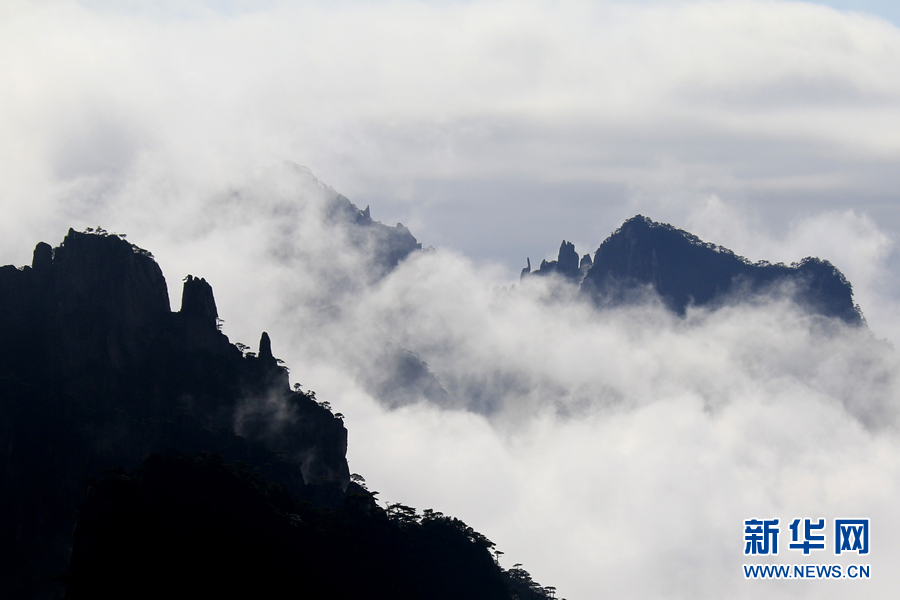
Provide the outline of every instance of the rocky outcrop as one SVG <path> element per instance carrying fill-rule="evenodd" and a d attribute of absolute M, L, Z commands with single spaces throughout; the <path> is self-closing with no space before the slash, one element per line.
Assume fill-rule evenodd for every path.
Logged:
<path fill-rule="evenodd" d="M 527 264 L 525 268 L 523 268 L 520 274 L 520 280 L 531 274 L 531 268 L 530 257 L 527 257 L 526 260 Z"/>
<path fill-rule="evenodd" d="M 840 271 L 827 261 L 816 258 L 807 258 L 791 265 L 763 262 L 753 263 L 725 248 L 704 242 L 691 234 L 666 224 L 657 223 L 639 214 L 627 221 L 601 244 L 582 283 L 582 293 L 600 306 L 619 304 L 636 301 L 649 291 L 658 295 L 669 308 L 679 314 L 684 314 L 688 306 L 708 306 L 761 293 L 787 294 L 798 304 L 813 313 L 840 319 L 851 324 L 862 324 L 861 310 L 853 303 L 852 287 Z"/>
<path fill-rule="evenodd" d="M 855 326 L 864 322 L 861 311 L 853 302 L 852 287 L 842 273 L 827 260 L 809 257 L 791 265 L 775 264 L 764 261 L 753 263 L 725 248 L 704 242 L 692 234 L 667 224 L 657 223 L 639 214 L 627 221 L 600 245 L 593 259 L 587 253 L 579 261 L 573 244 L 563 240 L 556 261 L 542 261 L 539 269 L 532 271 L 530 261 L 519 277 L 558 275 L 574 283 L 580 283 L 582 295 L 601 307 L 643 302 L 651 293 L 677 314 L 684 315 L 688 306 L 712 306 L 765 293 L 786 296 L 811 313 L 836 318 Z"/>
<path fill-rule="evenodd" d="M 0 598 L 159 598 L 179 589 L 178 595 L 402 599 L 429 598 L 503 600 L 514 597 L 553 598 L 553 588 L 541 588 L 520 568 L 504 572 L 492 555 L 493 543 L 458 519 L 397 504 L 383 510 L 358 476 L 351 482 L 346 459 L 347 433 L 341 418 L 311 392 L 290 389 L 287 371 L 275 356 L 271 337 L 263 331 L 257 352 L 230 343 L 220 330 L 213 289 L 203 278 L 185 277 L 181 310 L 170 312 L 164 277 L 150 254 L 113 235 L 70 232 L 58 249 L 38 243 L 31 267 L 0 267 L 0 556 Z M 395 344 L 384 351 L 384 367 L 400 378 L 392 383 L 420 393 L 446 394 L 425 363 Z"/>
<path fill-rule="evenodd" d="M 523 271 L 522 277 L 528 274 L 539 276 L 546 276 L 552 274 L 557 274 L 569 280 L 579 282 L 583 275 L 580 269 L 579 257 L 576 251 L 573 243 L 563 240 L 560 247 L 557 260 L 553 261 L 542 260 L 540 267 L 534 271 L 530 271 L 530 258 L 528 262 L 528 272 Z M 584 264 L 583 258 L 580 264 Z"/>
<path fill-rule="evenodd" d="M 52 347 L 49 362 L 59 381 L 70 391 L 90 389 L 95 392 L 110 392 L 103 387 L 113 385 L 113 373 L 137 370 L 150 359 L 150 353 L 170 312 L 166 282 L 159 267 L 150 255 L 115 236 L 78 233 L 70 229 L 62 243 L 54 250 L 47 276 L 50 289 L 37 291 L 38 295 L 52 297 L 52 309 L 44 317 L 51 335 Z"/>
<path fill-rule="evenodd" d="M 0 555 L 13 558 L 0 562 L 0 598 L 55 597 L 51 577 L 66 571 L 76 507 L 83 493 L 85 478 L 108 468 L 135 468 L 151 453 L 173 448 L 188 454 L 204 451 L 256 466 L 260 474 L 287 487 L 299 497 L 326 503 L 339 502 L 350 476 L 346 461 L 347 433 L 341 420 L 311 395 L 290 390 L 287 371 L 273 355 L 270 336 L 263 332 L 258 354 L 233 346 L 218 327 L 218 314 L 211 286 L 203 278 L 185 277 L 180 312 L 171 312 L 164 274 L 149 253 L 114 235 L 70 231 L 55 250 L 43 242 L 36 246 L 31 267 L 0 267 L 0 502 Z"/>
<path fill-rule="evenodd" d="M 203 278 L 195 278 L 189 274 L 184 280 L 181 308 L 179 312 L 184 316 L 197 319 L 213 327 L 217 325 L 218 314 L 212 288 Z"/>
<path fill-rule="evenodd" d="M 593 264 L 590 254 L 585 254 L 581 259 L 579 267 L 579 272 L 582 279 Z"/>

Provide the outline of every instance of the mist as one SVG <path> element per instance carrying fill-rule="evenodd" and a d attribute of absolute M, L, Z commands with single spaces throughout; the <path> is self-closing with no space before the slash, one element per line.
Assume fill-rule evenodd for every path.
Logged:
<path fill-rule="evenodd" d="M 383 499 L 456 513 L 499 543 L 507 565 L 522 561 L 537 579 L 555 584 L 567 598 L 615 595 L 687 598 L 758 597 L 762 586 L 771 597 L 795 597 L 812 593 L 842 598 L 848 590 L 801 582 L 790 587 L 743 581 L 740 525 L 749 514 L 784 515 L 785 523 L 799 515 L 868 514 L 883 532 L 897 526 L 893 513 L 898 481 L 898 359 L 892 345 L 868 330 L 805 314 L 778 295 L 735 299 L 718 310 L 690 309 L 684 319 L 670 313 L 652 296 L 638 306 L 595 311 L 561 281 L 531 279 L 497 288 L 503 270 L 479 268 L 464 256 L 440 251 L 412 256 L 388 277 L 355 294 L 323 334 L 312 334 L 325 320 L 293 309 L 292 323 L 308 322 L 285 350 L 302 354 L 290 363 L 304 365 L 318 392 L 348 417 L 351 470 L 364 474 Z M 401 406 L 370 392 L 365 360 L 379 353 L 385 337 L 411 350 L 430 365 L 451 398 L 438 406 L 425 400 Z M 895 582 L 888 575 L 865 583 L 867 597 L 888 597 Z M 873 570 L 898 551 L 881 535 Z M 848 232 L 832 223 L 833 234 L 851 236 L 869 228 L 848 219 Z M 323 338 L 353 342 L 348 346 L 320 343 Z M 857 252 L 870 240 L 856 239 Z"/>
<path fill-rule="evenodd" d="M 60 243 L 68 227 L 102 226 L 153 252 L 167 278 L 173 310 L 180 306 L 180 279 L 190 273 L 211 282 L 228 338 L 255 348 L 263 330 L 297 382 L 346 416 L 351 471 L 362 474 L 381 499 L 456 515 L 497 543 L 505 567 L 518 562 L 562 597 L 700 598 L 893 597 L 899 582 L 892 568 L 900 557 L 896 504 L 900 480 L 898 271 L 895 251 L 900 34 L 896 26 L 875 16 L 800 2 L 559 2 L 435 2 L 231 5 L 226 11 L 201 2 L 176 10 L 75 2 L 7 3 L 0 11 L 1 132 L 0 263 L 28 264 L 36 242 Z M 855 328 L 805 314 L 778 295 L 735 298 L 716 310 L 690 308 L 684 318 L 669 313 L 651 294 L 639 305 L 596 311 L 563 281 L 517 278 L 526 257 L 552 259 L 563 237 L 590 254 L 623 220 L 640 212 L 756 260 L 795 261 L 809 255 L 829 259 L 851 282 L 869 327 Z M 872 519 L 871 581 L 746 581 L 742 575 L 744 519 L 866 517 Z M 390 226 L 401 220 L 426 247 L 383 277 L 343 223 L 327 219 L 326 206 L 340 192 Z M 400 347 L 425 361 L 444 395 L 388 394 L 383 356 Z M 831 556 L 781 551 L 779 563 L 834 562 Z"/>
<path fill-rule="evenodd" d="M 892 345 L 871 330 L 804 313 L 783 294 L 733 298 L 718 309 L 690 308 L 684 318 L 674 315 L 650 294 L 638 305 L 598 310 L 581 300 L 574 285 L 553 278 L 506 279 L 502 265 L 482 266 L 453 250 L 416 251 L 385 277 L 371 277 L 372 253 L 351 243 L 347 225 L 327 219 L 325 207 L 337 194 L 304 169 L 288 163 L 214 195 L 194 208 L 185 228 L 162 239 L 157 257 L 169 279 L 173 306 L 178 307 L 178 278 L 189 272 L 212 282 L 226 334 L 255 348 L 261 330 L 270 332 L 274 351 L 291 369 L 291 378 L 346 416 L 351 471 L 363 474 L 382 500 L 455 514 L 499 544 L 505 566 L 521 561 L 536 579 L 568 598 L 614 595 L 685 598 L 758 597 L 762 586 L 771 597 L 844 596 L 843 583 L 745 581 L 741 572 L 743 519 L 765 516 L 827 518 L 856 515 L 873 519 L 872 581 L 858 582 L 868 597 L 889 597 L 895 586 L 888 567 L 900 552 L 888 535 L 898 524 L 893 513 L 900 473 L 898 381 L 900 362 Z M 386 367 L 379 359 L 389 345 L 401 346 L 426 362 L 447 394 L 441 401 L 405 395 L 401 401 L 377 385 Z M 883 260 L 883 234 L 866 218 L 824 214 L 796 226 L 801 232 L 822 222 L 866 264 Z M 803 562 L 802 554 L 781 552 L 783 561 Z M 155 251 L 156 245 L 132 235 L 138 244 Z"/>

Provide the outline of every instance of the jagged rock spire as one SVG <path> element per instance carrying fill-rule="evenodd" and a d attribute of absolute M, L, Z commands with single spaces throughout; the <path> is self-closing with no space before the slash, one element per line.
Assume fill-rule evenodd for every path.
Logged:
<path fill-rule="evenodd" d="M 259 358 L 268 362 L 270 360 L 274 361 L 274 357 L 272 353 L 271 346 L 271 341 L 269 335 L 265 331 L 261 333 L 261 338 L 259 344 L 259 349 L 258 356 Z"/>
<path fill-rule="evenodd" d="M 579 258 L 573 243 L 563 240 L 559 250 L 557 264 L 557 271 L 561 274 L 567 277 L 574 277 L 578 275 L 579 267 Z"/>
<path fill-rule="evenodd" d="M 532 272 L 531 270 L 530 259 L 528 259 L 528 267 L 522 271 L 520 278 L 521 279 L 528 275 L 548 275 L 552 273 L 556 273 L 570 279 L 579 280 L 583 275 L 580 269 L 579 257 L 572 242 L 563 240 L 559 250 L 557 260 L 551 261 L 543 260 L 539 268 Z"/>
<path fill-rule="evenodd" d="M 199 317 L 214 322 L 218 317 L 217 309 L 212 288 L 203 278 L 196 278 L 189 274 L 184 281 L 181 309 L 180 310 L 181 314 L 194 317 Z"/>

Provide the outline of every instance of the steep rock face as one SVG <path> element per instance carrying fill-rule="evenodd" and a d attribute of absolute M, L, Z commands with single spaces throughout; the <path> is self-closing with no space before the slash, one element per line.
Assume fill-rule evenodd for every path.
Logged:
<path fill-rule="evenodd" d="M 256 354 L 243 345 L 232 345 L 220 330 L 213 289 L 203 278 L 185 277 L 181 311 L 170 312 L 165 280 L 150 254 L 116 237 L 70 232 L 59 249 L 38 243 L 31 267 L 0 266 L 0 516 L 0 599 L 158 597 L 172 594 L 262 596 L 470 599 L 552 598 L 554 589 L 541 587 L 521 568 L 503 571 L 492 556 L 493 543 L 458 519 L 397 504 L 382 510 L 360 477 L 351 482 L 346 460 L 347 434 L 341 419 L 311 392 L 290 391 L 287 372 L 273 353 L 272 338 L 263 331 Z M 426 394 L 447 395 L 425 363 L 397 345 L 387 347 L 382 365 L 397 376 L 388 383 Z"/>
<path fill-rule="evenodd" d="M 52 286 L 49 296 L 53 299 L 52 311 L 45 317 L 53 334 L 51 354 L 48 358 L 60 382 L 70 391 L 76 390 L 97 392 L 112 384 L 113 372 L 133 371 L 149 360 L 151 349 L 170 311 L 166 282 L 159 267 L 149 254 L 116 237 L 78 233 L 70 229 L 61 245 L 54 250 L 47 274 Z"/>
<path fill-rule="evenodd" d="M 173 448 L 189 454 L 207 450 L 257 466 L 268 479 L 283 484 L 299 496 L 326 503 L 337 502 L 350 480 L 346 461 L 347 433 L 342 421 L 308 395 L 290 390 L 287 372 L 272 353 L 271 339 L 263 332 L 258 354 L 246 353 L 231 344 L 217 326 L 218 315 L 211 287 L 202 279 L 186 277 L 181 312 L 171 313 L 165 278 L 150 254 L 116 236 L 69 231 L 59 248 L 38 243 L 31 267 L 0 266 L 0 507 L 0 555 L 13 558 L 0 564 L 0 598 L 54 597 L 59 592 L 48 580 L 66 570 L 76 509 L 87 476 L 98 474 L 103 468 L 136 467 L 151 453 Z"/>
<path fill-rule="evenodd" d="M 212 326 L 216 325 L 218 314 L 212 288 L 203 278 L 195 278 L 189 274 L 184 281 L 181 310 L 179 311 L 182 315 L 200 320 Z"/>
<path fill-rule="evenodd" d="M 634 300 L 648 289 L 655 291 L 669 308 L 682 315 L 690 304 L 701 306 L 723 301 L 728 297 L 741 294 L 775 291 L 781 286 L 797 303 L 815 313 L 838 318 L 850 324 L 862 324 L 862 315 L 853 302 L 851 285 L 833 265 L 817 258 L 807 258 L 790 266 L 765 262 L 753 263 L 727 249 L 703 242 L 685 231 L 637 215 L 627 221 L 598 248 L 591 266 L 582 283 L 582 292 L 599 305 L 617 304 Z"/>

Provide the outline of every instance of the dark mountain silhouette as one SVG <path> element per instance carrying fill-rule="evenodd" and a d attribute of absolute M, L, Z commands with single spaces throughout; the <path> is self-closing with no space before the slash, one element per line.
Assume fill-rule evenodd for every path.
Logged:
<path fill-rule="evenodd" d="M 347 434 L 341 418 L 311 392 L 290 389 L 287 371 L 273 355 L 271 338 L 263 331 L 257 354 L 232 344 L 221 332 L 212 288 L 203 278 L 185 277 L 180 311 L 171 312 L 165 279 L 150 253 L 103 231 L 80 233 L 70 230 L 58 248 L 37 244 L 31 267 L 0 267 L 0 538 L 0 598 L 104 598 L 215 595 L 225 591 L 267 596 L 287 592 L 302 598 L 508 598 L 523 577 L 516 571 L 503 571 L 491 556 L 492 543 L 457 519 L 398 505 L 382 510 L 358 478 L 352 482 L 346 460 Z M 546 593 L 535 583 L 534 594 Z"/>
<path fill-rule="evenodd" d="M 520 278 L 530 275 L 544 276 L 552 274 L 557 274 L 573 281 L 580 281 L 590 267 L 592 262 L 589 254 L 585 254 L 580 261 L 573 243 L 563 240 L 558 253 L 558 259 L 554 261 L 542 260 L 540 267 L 536 271 L 531 271 L 530 257 L 527 261 L 527 267 L 523 270 Z"/>
<path fill-rule="evenodd" d="M 90 483 L 76 529 L 67 599 L 122 598 L 200 597 L 297 598 L 353 598 L 510 600 L 509 574 L 498 568 L 491 553 L 494 544 L 457 519 L 427 510 L 423 515 L 404 505 L 391 505 L 386 511 L 377 507 L 359 485 L 341 504 L 326 509 L 295 500 L 279 486 L 261 480 L 247 465 L 224 465 L 219 457 L 202 455 L 192 459 L 171 452 L 150 456 L 139 471 L 115 475 Z"/>
<path fill-rule="evenodd" d="M 850 324 L 863 324 L 862 312 L 853 301 L 852 286 L 838 269 L 826 260 L 809 257 L 791 265 L 775 264 L 764 261 L 753 263 L 725 248 L 704 242 L 686 231 L 637 215 L 627 221 L 600 245 L 592 261 L 583 259 L 579 271 L 572 269 L 576 256 L 573 245 L 564 241 L 557 261 L 543 261 L 540 269 L 530 275 L 556 273 L 581 284 L 581 293 L 600 307 L 641 301 L 648 292 L 656 294 L 668 308 L 683 316 L 689 306 L 713 306 L 762 293 L 784 294 L 811 313 L 836 318 Z"/>

